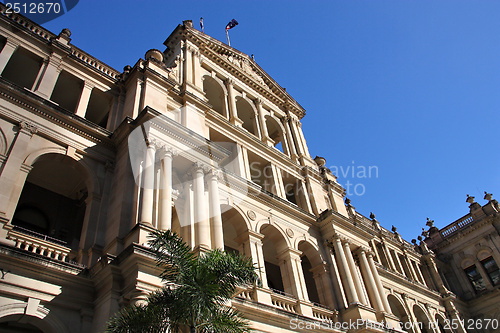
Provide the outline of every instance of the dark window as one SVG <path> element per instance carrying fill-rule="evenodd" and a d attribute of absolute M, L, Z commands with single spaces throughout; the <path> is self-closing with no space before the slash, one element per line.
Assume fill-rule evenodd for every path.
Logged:
<path fill-rule="evenodd" d="M 474 264 L 464 270 L 469 280 L 474 288 L 477 293 L 486 289 L 483 279 L 481 275 Z"/>
<path fill-rule="evenodd" d="M 489 257 L 481 261 L 481 265 L 482 264 L 490 279 L 493 285 L 500 283 L 500 270 L 494 259 L 491 257 Z"/>
<path fill-rule="evenodd" d="M 4 70 L 1 75 L 7 80 L 22 87 L 29 89 L 32 89 L 42 64 L 42 58 L 25 49 L 18 47 L 11 57 Z"/>

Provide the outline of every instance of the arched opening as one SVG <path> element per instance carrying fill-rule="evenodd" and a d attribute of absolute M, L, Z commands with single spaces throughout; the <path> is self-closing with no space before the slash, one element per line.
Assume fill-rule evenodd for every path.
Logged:
<path fill-rule="evenodd" d="M 0 318 L 0 332 L 11 333 L 55 333 L 60 331 L 65 332 L 66 330 L 59 326 L 60 322 L 54 323 L 54 318 L 47 321 L 48 317 L 42 319 L 36 316 L 21 314 L 12 314 L 4 317 Z"/>
<path fill-rule="evenodd" d="M 74 160 L 68 156 L 53 153 L 43 155 L 34 163 L 33 168 L 30 172 L 25 183 L 12 220 L 15 229 L 36 237 L 42 237 L 46 240 L 66 246 L 74 250 L 78 249 L 86 208 L 86 199 L 88 195 L 88 188 L 86 182 L 88 178 L 82 167 Z"/>
<path fill-rule="evenodd" d="M 439 314 L 436 314 L 435 319 L 435 323 L 438 325 L 436 325 L 440 333 L 452 333 L 451 329 L 449 328 L 449 324 L 447 324 L 447 322 L 444 316 Z"/>
<path fill-rule="evenodd" d="M 208 101 L 212 106 L 214 111 L 227 118 L 226 114 L 225 101 L 225 94 L 223 89 L 215 79 L 210 76 L 206 75 L 203 79 L 203 90 Z"/>
<path fill-rule="evenodd" d="M 6 333 L 43 333 L 45 332 L 41 330 L 35 326 L 30 324 L 23 323 L 17 322 L 10 321 L 6 322 L 0 323 L 0 331 Z"/>
<path fill-rule="evenodd" d="M 286 293 L 293 294 L 289 287 L 284 285 L 286 270 L 284 264 L 278 258 L 278 254 L 282 253 L 287 247 L 286 243 L 284 238 L 277 228 L 271 225 L 267 224 L 262 226 L 260 232 L 264 235 L 263 242 L 263 251 L 267 283 L 270 289 L 276 292 L 281 293 L 288 292 Z"/>
<path fill-rule="evenodd" d="M 321 283 L 321 279 L 320 274 L 323 263 L 319 254 L 315 248 L 312 245 L 305 241 L 301 241 L 298 246 L 298 248 L 303 254 L 301 257 L 301 263 L 305 282 L 309 299 L 311 301 L 319 304 L 328 305 L 324 293 L 329 291 L 327 290 L 322 290 Z"/>
<path fill-rule="evenodd" d="M 239 253 L 244 253 L 249 257 L 252 253 L 245 253 L 244 244 L 247 239 L 243 239 L 243 235 L 248 229 L 244 219 L 242 215 L 234 208 L 230 206 L 226 205 L 221 205 L 221 212 L 224 240 L 224 250 L 228 252 Z"/>
<path fill-rule="evenodd" d="M 252 134 L 258 136 L 257 132 L 256 119 L 255 112 L 249 102 L 242 98 L 238 98 L 236 103 L 237 111 L 238 118 L 243 122 L 242 127 Z"/>
<path fill-rule="evenodd" d="M 415 316 L 416 320 L 421 332 L 424 333 L 433 333 L 429 319 L 421 307 L 416 304 L 413 307 L 413 312 Z"/>
<path fill-rule="evenodd" d="M 277 120 L 272 117 L 268 116 L 266 116 L 266 123 L 268 135 L 271 140 L 273 140 L 273 146 L 282 152 L 285 153 L 286 146 L 284 148 L 283 132 Z"/>
<path fill-rule="evenodd" d="M 388 295 L 388 302 L 390 306 L 391 310 L 391 311 L 399 320 L 399 321 L 402 325 L 401 329 L 408 332 L 412 330 L 408 327 L 411 323 L 408 317 L 408 315 L 403 305 L 398 298 L 393 295 Z"/>

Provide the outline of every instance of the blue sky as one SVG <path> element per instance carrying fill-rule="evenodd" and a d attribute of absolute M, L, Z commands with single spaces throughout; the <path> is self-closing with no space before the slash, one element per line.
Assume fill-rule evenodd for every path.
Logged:
<path fill-rule="evenodd" d="M 147 1 L 82 1 L 68 13 L 43 25 L 55 33 L 66 27 L 72 31 L 72 43 L 119 70 L 128 64 L 132 65 L 151 48 L 164 49 L 163 42 L 182 20 L 192 19 L 197 28 L 200 16 L 204 17 L 205 33 L 225 42 L 224 26 L 234 17 L 240 24 L 229 32 L 232 46 L 248 54 L 254 54 L 257 62 L 306 109 L 303 128 L 312 157 L 319 155 L 327 158 L 326 166 L 351 175 L 346 178 L 339 174 L 339 182 L 346 187 L 349 180 L 352 203 L 358 211 L 368 216 L 372 210 L 382 225 L 389 228 L 394 224 L 405 239 L 417 238 L 428 216 L 440 227 L 450 223 L 467 213 L 466 193 L 472 195 L 482 204 L 485 190 L 500 197 L 499 153 L 500 63 L 500 1 L 377 1 Z M 358 172 L 372 165 L 372 176 Z"/>

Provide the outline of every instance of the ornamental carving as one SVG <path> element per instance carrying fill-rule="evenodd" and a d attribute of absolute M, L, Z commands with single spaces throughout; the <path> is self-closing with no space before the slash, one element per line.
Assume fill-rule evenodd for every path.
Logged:
<path fill-rule="evenodd" d="M 248 210 L 247 212 L 247 216 L 248 216 L 250 220 L 254 221 L 256 218 L 256 213 L 252 210 Z"/>

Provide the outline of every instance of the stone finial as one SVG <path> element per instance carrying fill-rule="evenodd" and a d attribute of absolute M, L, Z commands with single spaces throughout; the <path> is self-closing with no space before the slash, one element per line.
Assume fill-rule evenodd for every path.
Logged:
<path fill-rule="evenodd" d="M 490 193 L 486 193 L 488 192 L 484 191 L 485 195 L 484 194 L 484 199 L 488 201 L 492 201 L 492 194 Z"/>
<path fill-rule="evenodd" d="M 427 217 L 427 220 L 426 225 L 431 228 L 434 227 L 434 220 L 432 220 Z"/>
<path fill-rule="evenodd" d="M 158 62 L 163 62 L 163 53 L 159 50 L 155 49 L 151 49 L 146 52 L 145 57 L 146 60 L 154 60 Z"/>
<path fill-rule="evenodd" d="M 473 204 L 474 202 L 475 197 L 474 196 L 470 196 L 468 193 L 467 196 L 466 202 L 471 203 L 469 204 Z"/>
<path fill-rule="evenodd" d="M 125 74 L 129 74 L 132 69 L 133 68 L 129 65 L 126 65 L 123 69 L 123 73 Z"/>
<path fill-rule="evenodd" d="M 191 28 L 193 27 L 193 23 L 192 20 L 185 20 L 184 19 L 183 24 L 185 27 L 189 27 Z"/>
<path fill-rule="evenodd" d="M 391 229 L 393 233 L 397 233 L 397 229 L 393 224 Z"/>
<path fill-rule="evenodd" d="M 324 167 L 326 163 L 326 159 L 322 157 L 318 156 L 317 155 L 314 159 L 314 160 L 319 167 Z"/>
<path fill-rule="evenodd" d="M 411 242 L 412 244 L 417 245 L 417 240 L 416 239 L 412 239 Z"/>
<path fill-rule="evenodd" d="M 422 241 L 423 237 L 422 239 L 422 236 L 419 236 L 417 237 L 418 241 Z M 412 241 L 413 243 L 413 240 Z"/>
<path fill-rule="evenodd" d="M 428 237 L 429 232 L 427 231 L 423 228 L 422 229 L 421 235 L 425 237 Z"/>
<path fill-rule="evenodd" d="M 58 36 L 59 37 L 63 37 L 70 38 L 72 33 L 71 33 L 70 29 L 66 28 L 62 29 Z"/>
<path fill-rule="evenodd" d="M 345 200 L 345 204 L 349 206 L 350 206 L 351 200 L 350 199 L 346 197 Z"/>
<path fill-rule="evenodd" d="M 374 213 L 372 212 L 370 212 L 370 219 L 375 220 L 375 216 L 376 217 Z"/>

